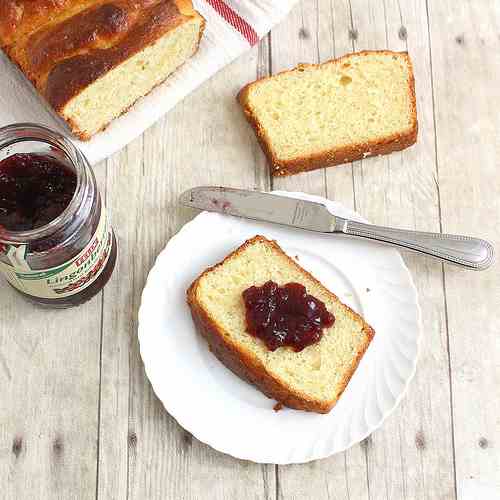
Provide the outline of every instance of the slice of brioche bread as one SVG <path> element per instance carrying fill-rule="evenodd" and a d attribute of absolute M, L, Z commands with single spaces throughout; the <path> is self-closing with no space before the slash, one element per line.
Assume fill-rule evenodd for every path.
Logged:
<path fill-rule="evenodd" d="M 385 154 L 406 148 L 416 142 L 418 126 L 417 121 L 413 70 L 408 54 L 385 51 L 365 51 L 348 55 L 317 65 L 303 64 L 294 69 L 249 84 L 241 90 L 238 97 L 248 120 L 253 127 L 271 166 L 273 175 L 289 175 L 308 170 L 350 162 L 374 155 Z"/>
<path fill-rule="evenodd" d="M 207 340 L 211 350 L 220 361 L 237 375 L 254 385 L 269 397 L 288 407 L 321 413 L 330 412 L 344 390 L 374 335 L 374 331 L 360 316 L 345 305 L 318 281 L 283 252 L 276 242 L 270 241 L 259 235 L 247 241 L 218 264 L 206 270 L 196 279 L 187 292 L 187 298 L 197 329 Z M 308 293 L 324 302 L 329 312 L 334 314 L 336 320 L 332 327 L 324 330 L 321 340 L 299 352 L 287 347 L 281 347 L 274 351 L 269 351 L 261 339 L 252 336 L 246 332 L 245 308 L 241 292 L 253 285 L 259 286 L 271 279 L 280 285 L 292 282 L 300 283 L 306 287 Z"/>

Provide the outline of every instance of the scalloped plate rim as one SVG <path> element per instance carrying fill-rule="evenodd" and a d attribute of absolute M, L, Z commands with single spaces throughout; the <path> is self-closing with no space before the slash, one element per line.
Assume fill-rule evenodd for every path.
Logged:
<path fill-rule="evenodd" d="M 145 372 L 155 393 L 168 413 L 173 417 L 180 426 L 189 432 L 200 441 L 218 451 L 238 459 L 247 460 L 257 463 L 282 465 L 306 463 L 326 458 L 346 450 L 365 439 L 377 429 L 382 426 L 385 421 L 398 406 L 405 395 L 415 374 L 418 360 L 420 354 L 422 337 L 421 310 L 418 298 L 418 293 L 410 272 L 399 252 L 395 252 L 402 268 L 405 272 L 416 310 L 416 348 L 415 355 L 412 361 L 410 372 L 399 395 L 395 398 L 391 406 L 385 410 L 377 423 L 368 427 L 367 431 L 350 439 L 346 445 L 332 451 L 313 454 L 305 458 L 292 460 L 288 459 L 274 460 L 261 459 L 251 453 L 237 452 L 233 449 L 227 449 L 217 444 L 217 439 L 212 439 L 199 429 L 194 429 L 181 417 L 179 412 L 163 398 L 160 397 L 157 383 L 151 375 L 151 368 L 148 364 L 145 352 L 145 333 L 143 329 L 148 293 L 155 275 L 172 246 L 195 225 L 199 223 L 200 219 L 212 213 L 203 211 L 181 227 L 179 231 L 168 240 L 164 248 L 158 255 L 148 274 L 141 296 L 141 301 L 138 313 L 138 337 L 140 354 L 144 365 Z M 294 197 L 325 203 L 330 206 L 335 205 L 339 206 L 359 221 L 369 222 L 356 212 L 338 202 L 333 201 L 326 198 L 301 192 L 276 190 L 271 192 L 278 195 Z"/>

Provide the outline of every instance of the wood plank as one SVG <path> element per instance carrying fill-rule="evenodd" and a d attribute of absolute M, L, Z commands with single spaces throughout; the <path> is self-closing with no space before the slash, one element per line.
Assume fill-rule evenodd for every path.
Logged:
<path fill-rule="evenodd" d="M 7 500 L 58 499 L 95 499 L 96 474 L 100 332 L 101 326 L 101 294 L 77 309 L 59 310 L 47 310 L 35 307 L 19 296 L 2 279 L 0 309 L 0 472 L 1 496 Z M 106 174 L 105 164 L 97 177 L 100 184 Z"/>
<path fill-rule="evenodd" d="M 318 45 L 319 62 L 323 62 L 352 51 L 353 47 L 352 34 L 350 30 L 351 22 L 351 15 L 350 4 L 346 1 L 324 0 L 319 3 Z M 339 202 L 350 208 L 355 209 L 353 165 L 348 163 L 338 168 L 329 168 L 325 170 L 327 194 L 329 198 Z"/>
<path fill-rule="evenodd" d="M 318 56 L 318 46 L 316 37 L 318 20 L 316 2 L 312 4 L 313 8 L 305 2 L 299 2 L 283 22 L 272 30 L 270 38 L 271 42 L 271 58 L 269 62 L 270 74 L 290 69 L 303 62 L 317 62 Z M 275 177 L 271 179 L 273 189 L 278 189 L 292 191 L 300 191 L 324 196 L 326 194 L 325 175 L 323 170 L 317 170 L 312 172 L 308 172 L 289 177 Z"/>
<path fill-rule="evenodd" d="M 143 137 L 140 137 L 121 152 L 107 160 L 109 174 L 107 180 L 108 192 L 107 203 L 118 244 L 118 257 L 114 275 L 103 292 L 103 323 L 101 345 L 100 382 L 99 446 L 97 460 L 97 499 L 127 499 L 128 460 L 129 450 L 133 450 L 134 442 L 134 435 L 128 432 L 129 393 L 131 345 L 135 342 L 137 302 L 141 294 L 135 293 L 135 278 L 146 270 L 140 237 L 143 229 L 140 223 L 142 206 L 144 202 L 143 149 Z"/>
<path fill-rule="evenodd" d="M 441 2 L 429 2 L 429 12 L 437 138 L 437 155 L 443 231 L 476 235 L 490 240 L 500 250 L 500 183 L 498 179 L 498 159 L 500 155 L 500 117 L 494 103 L 500 102 L 500 3 L 485 1 L 456 3 L 448 0 Z M 498 340 L 498 325 L 500 321 L 500 266 L 498 261 L 494 268 L 482 273 L 472 273 L 449 267 L 445 267 L 445 278 L 451 363 L 457 490 L 459 499 L 481 498 L 496 499 L 500 497 L 500 448 L 497 443 L 500 432 L 500 398 L 500 344 Z"/>
<path fill-rule="evenodd" d="M 73 311 L 41 311 L 28 304 L 2 283 L 0 346 L 2 396 L 0 400 L 0 482 L 2 486 L 2 497 L 10 500 L 64 498 L 90 499 L 95 497 L 98 373 L 100 318 L 100 296 L 79 309 L 80 320 L 75 323 Z"/>
<path fill-rule="evenodd" d="M 328 459 L 302 465 L 282 466 L 278 467 L 278 498 L 289 499 L 307 499 L 348 498 L 359 499 L 368 498 L 365 454 L 361 444 L 351 449 Z M 335 5 L 335 12 L 328 0 L 314 1 L 314 9 L 306 1 L 299 4 L 285 21 L 271 32 L 272 50 L 271 69 L 273 73 L 288 69 L 302 62 L 321 62 L 334 57 L 333 38 L 333 16 L 342 15 Z M 276 189 L 295 190 L 329 197 L 352 207 L 354 202 L 353 197 L 352 168 L 348 166 L 339 169 L 319 170 L 284 178 L 275 178 L 272 185 Z M 327 177 L 329 182 L 327 187 L 326 181 Z"/>
<path fill-rule="evenodd" d="M 447 495 L 453 492 L 453 459 L 451 441 L 451 423 L 448 396 L 446 333 L 444 326 L 444 304 L 440 268 L 439 264 L 408 258 L 413 273 L 418 275 L 417 285 L 423 294 L 424 328 L 431 336 L 430 345 L 424 347 L 420 364 L 435 371 L 434 383 L 429 387 L 431 377 L 426 370 L 419 372 L 407 400 L 386 425 L 364 444 L 369 475 L 367 485 L 363 486 L 363 453 L 358 446 L 345 454 L 346 473 L 337 482 L 337 488 L 332 489 L 324 478 L 329 465 L 335 458 L 310 466 L 305 481 L 302 474 L 288 478 L 284 468 L 280 468 L 279 481 L 284 498 L 323 497 L 333 490 L 341 498 L 351 494 L 348 485 L 362 485 L 354 498 L 363 496 L 397 498 L 419 498 L 425 496 L 427 490 Z M 396 5 L 389 5 L 386 10 L 392 14 L 380 16 L 380 5 L 355 3 L 335 2 L 331 8 L 333 27 L 332 36 L 327 38 L 329 17 L 327 7 L 319 4 L 319 47 L 321 60 L 355 49 L 388 47 L 405 51 L 409 28 L 413 36 L 409 43 L 416 51 L 415 65 L 423 80 L 419 87 L 421 123 L 429 127 L 420 138 L 421 145 L 416 151 L 401 153 L 388 158 L 373 159 L 356 164 L 354 178 L 358 208 L 376 222 L 438 231 L 438 200 L 434 180 L 435 174 L 431 91 L 427 39 L 427 25 L 421 23 L 422 13 L 425 21 L 425 4 L 420 3 L 413 12 L 400 12 Z M 349 205 L 350 167 L 327 169 L 328 191 Z M 328 54 L 327 39 L 334 40 L 333 54 Z M 425 410 L 431 411 L 434 418 L 425 423 Z M 312 484 L 319 484 L 318 490 L 310 488 Z M 339 490 L 338 482 L 347 485 Z M 288 28 L 289 34 L 299 31 Z M 419 209 L 418 203 L 423 203 L 423 209 Z M 287 46 L 294 42 L 286 41 Z M 417 206 L 413 208 L 409 201 Z"/>
<path fill-rule="evenodd" d="M 262 155 L 257 150 L 235 98 L 237 91 L 248 81 L 256 78 L 259 56 L 256 48 L 212 79 L 181 103 L 141 138 L 110 161 L 109 198 L 120 243 L 119 281 L 107 287 L 104 297 L 103 353 L 101 392 L 101 432 L 99 472 L 99 498 L 134 499 L 192 499 L 273 498 L 275 493 L 274 467 L 239 461 L 219 453 L 199 442 L 183 429 L 169 416 L 155 396 L 145 375 L 136 340 L 136 314 L 148 270 L 167 241 L 195 213 L 177 205 L 178 194 L 195 185 L 224 184 L 232 186 L 265 188 L 267 180 L 263 175 Z"/>
<path fill-rule="evenodd" d="M 454 494 L 451 416 L 449 397 L 448 357 L 441 264 L 419 257 L 407 256 L 406 260 L 419 292 L 424 333 L 417 373 L 402 404 L 377 432 L 373 434 L 366 448 L 369 476 L 370 498 L 452 498 Z M 414 64 L 420 129 L 418 144 L 407 151 L 356 163 L 354 170 L 355 199 L 358 211 L 375 223 L 439 232 L 439 193 L 436 187 L 436 169 L 428 36 L 426 20 L 426 5 L 424 1 L 411 2 L 386 1 L 381 9 L 381 2 L 352 0 L 350 4 L 352 19 L 352 26 L 342 26 L 341 32 L 350 34 L 355 49 L 377 49 L 408 50 Z"/>

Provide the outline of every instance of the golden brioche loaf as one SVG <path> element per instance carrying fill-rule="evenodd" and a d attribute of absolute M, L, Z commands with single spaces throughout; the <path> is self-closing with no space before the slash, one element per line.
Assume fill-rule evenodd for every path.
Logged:
<path fill-rule="evenodd" d="M 192 7 L 191 0 L 0 0 L 0 45 L 13 62 L 17 64 L 54 110 L 66 120 L 74 133 L 82 139 L 87 139 L 104 128 L 110 121 L 124 112 L 137 100 L 161 82 L 197 50 L 204 26 L 204 20 Z"/>
<path fill-rule="evenodd" d="M 270 241 L 261 236 L 256 236 L 246 242 L 217 265 L 206 270 L 196 279 L 187 292 L 187 298 L 197 329 L 207 340 L 211 350 L 219 360 L 237 375 L 254 385 L 269 397 L 288 407 L 321 413 L 329 412 L 343 392 L 374 335 L 373 329 L 357 314 L 344 304 L 317 280 L 284 253 L 276 242 Z M 321 340 L 299 352 L 287 347 L 281 347 L 274 351 L 269 351 L 263 341 L 246 332 L 245 308 L 241 292 L 254 285 L 260 286 L 270 280 L 282 285 L 291 282 L 299 283 L 305 286 L 308 293 L 321 300 L 335 317 L 334 326 L 324 330 Z"/>
<path fill-rule="evenodd" d="M 243 88 L 239 94 L 239 99 L 248 120 L 255 130 L 260 143 L 269 161 L 273 175 L 289 175 L 308 170 L 354 161 L 370 156 L 384 154 L 403 149 L 415 143 L 417 135 L 417 122 L 413 70 L 408 54 L 385 51 L 365 51 L 348 55 L 317 65 L 300 65 L 296 68 L 252 83 Z"/>

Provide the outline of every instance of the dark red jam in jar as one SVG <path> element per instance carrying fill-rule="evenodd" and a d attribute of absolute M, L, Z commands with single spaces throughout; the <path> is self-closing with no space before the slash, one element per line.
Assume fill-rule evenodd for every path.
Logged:
<path fill-rule="evenodd" d="M 0 226 L 9 231 L 23 231 L 35 229 L 48 224 L 59 216 L 68 206 L 76 190 L 77 178 L 76 173 L 57 158 L 36 153 L 16 153 L 0 161 Z"/>
<path fill-rule="evenodd" d="M 98 293 L 105 286 L 113 271 L 117 253 L 115 237 L 107 219 L 92 170 L 82 153 L 67 139 L 58 133 L 37 125 L 19 124 L 0 128 L 0 271 L 11 285 L 27 298 L 38 304 L 51 307 L 69 307 L 82 304 Z"/>
<path fill-rule="evenodd" d="M 269 350 L 274 351 L 281 346 L 289 346 L 298 352 L 320 340 L 324 329 L 333 326 L 335 318 L 326 308 L 325 304 L 320 300 L 307 293 L 306 289 L 303 285 L 296 283 L 291 283 L 281 286 L 271 280 L 260 286 L 253 286 L 242 292 L 246 310 L 246 316 L 247 332 L 256 337 L 262 339 Z"/>

